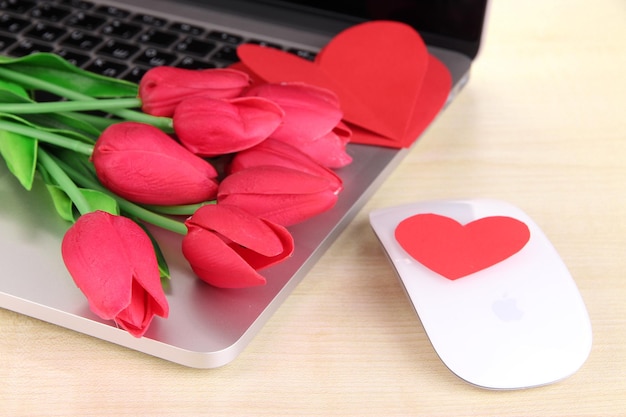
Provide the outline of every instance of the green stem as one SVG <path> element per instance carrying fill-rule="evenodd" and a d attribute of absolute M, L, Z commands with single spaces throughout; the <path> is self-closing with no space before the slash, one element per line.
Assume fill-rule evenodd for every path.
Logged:
<path fill-rule="evenodd" d="M 34 138 L 38 140 L 83 154 L 90 156 L 93 151 L 93 145 L 89 144 L 57 134 L 50 132 L 34 128 L 29 126 L 0 119 L 0 130 L 4 130 Z"/>
<path fill-rule="evenodd" d="M 56 181 L 59 186 L 68 196 L 81 214 L 85 214 L 92 211 L 89 203 L 80 190 L 67 174 L 45 150 L 40 147 L 38 149 L 38 160 L 51 177 Z"/>
<path fill-rule="evenodd" d="M 122 198 L 109 190 L 93 179 L 86 176 L 76 170 L 70 165 L 61 160 L 56 161 L 63 167 L 64 171 L 68 173 L 73 179 L 84 187 L 96 190 L 106 194 L 110 196 L 116 200 L 122 210 L 146 222 L 170 231 L 183 235 L 187 234 L 187 229 L 184 223 L 156 213 Z"/>
<path fill-rule="evenodd" d="M 104 111 L 141 106 L 141 101 L 137 98 L 119 98 L 115 99 L 104 99 L 92 100 L 70 101 L 42 102 L 24 103 L 0 103 L 0 112 L 16 114 L 33 114 L 44 113 L 99 110 Z"/>
<path fill-rule="evenodd" d="M 150 205 L 144 206 L 148 209 L 162 214 L 172 215 L 185 216 L 191 215 L 197 211 L 201 206 L 211 204 L 216 204 L 215 200 L 211 201 L 208 201 L 196 204 L 183 205 L 167 206 Z"/>
<path fill-rule="evenodd" d="M 69 89 L 36 77 L 14 71 L 4 67 L 0 67 L 0 75 L 4 78 L 17 83 L 29 89 L 44 90 L 59 96 L 74 100 L 97 100 L 97 99 L 79 92 L 75 90 Z"/>
<path fill-rule="evenodd" d="M 17 72 L 0 66 L 0 76 L 6 79 L 17 83 L 23 86 L 28 86 L 29 88 L 47 91 L 53 94 L 75 101 L 98 101 L 99 99 L 86 95 L 77 91 L 62 87 L 48 81 Z M 124 119 L 150 124 L 170 133 L 173 129 L 172 118 L 158 117 L 127 109 L 113 109 L 108 112 Z"/>
<path fill-rule="evenodd" d="M 65 114 L 72 118 L 82 120 L 82 121 L 91 124 L 95 128 L 102 131 L 113 124 L 121 122 L 121 119 L 99 116 L 95 115 L 86 113 L 74 112 L 68 112 L 63 114 Z"/>

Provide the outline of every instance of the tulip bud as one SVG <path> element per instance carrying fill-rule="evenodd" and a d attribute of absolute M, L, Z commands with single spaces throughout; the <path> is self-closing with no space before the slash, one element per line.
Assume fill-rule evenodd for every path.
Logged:
<path fill-rule="evenodd" d="M 183 239 L 182 248 L 183 254 L 198 277 L 209 284 L 222 288 L 240 288 L 252 286 L 264 285 L 266 281 L 257 271 L 283 261 L 292 254 L 294 247 L 293 238 L 286 229 L 267 220 L 258 218 L 236 207 L 219 204 L 201 206 L 186 222 L 188 232 Z"/>
<path fill-rule="evenodd" d="M 319 163 L 330 168 L 338 168 L 348 165 L 353 160 L 346 152 L 346 146 L 351 136 L 351 131 L 341 121 L 343 116 L 337 96 L 329 90 L 302 83 L 283 83 L 279 84 L 264 84 L 251 88 L 245 95 L 265 98 L 271 100 L 280 106 L 285 114 L 283 122 L 270 137 L 291 144 L 309 155 Z"/>
<path fill-rule="evenodd" d="M 346 151 L 346 146 L 351 138 L 352 132 L 345 124 L 339 123 L 332 131 L 323 136 L 311 141 L 306 141 L 298 143 L 298 148 L 307 154 L 313 159 L 322 165 L 332 169 L 337 169 L 348 165 L 352 162 L 352 158 Z"/>
<path fill-rule="evenodd" d="M 191 70 L 167 66 L 159 66 L 148 70 L 140 80 L 138 94 L 142 102 L 142 110 L 146 113 L 156 116 L 172 117 L 176 107 L 183 99 L 196 96 L 205 96 L 217 99 L 233 98 L 239 96 L 243 90 L 249 86 L 250 82 L 249 76 L 243 72 L 228 68 L 197 70 Z"/>
<path fill-rule="evenodd" d="M 298 223 L 332 208 L 336 202 L 338 197 L 330 180 L 324 177 L 280 166 L 259 166 L 245 169 L 234 173 L 226 177 L 221 183 L 218 190 L 218 203 L 237 206 L 257 216 L 281 225 L 288 226 Z"/>
<path fill-rule="evenodd" d="M 104 186 L 115 193 L 131 201 L 144 204 L 169 205 L 192 204 L 214 199 L 217 191 L 217 170 L 206 161 L 191 153 L 159 129 L 150 125 L 134 122 L 120 122 L 105 129 L 97 141 L 92 156 L 97 175 Z"/>
<path fill-rule="evenodd" d="M 249 149 L 240 152 L 235 155 L 229 166 L 229 173 L 233 173 L 250 167 L 267 165 L 272 166 L 281 166 L 309 173 L 315 175 L 325 177 L 331 182 L 331 189 L 336 193 L 340 192 L 343 188 L 343 181 L 336 173 L 317 162 L 305 153 L 285 142 L 269 138 L 259 144 Z"/>
<path fill-rule="evenodd" d="M 91 311 L 103 319 L 112 320 L 135 337 L 141 337 L 146 331 L 154 316 L 168 317 L 169 307 L 160 282 L 160 275 L 157 260 L 151 240 L 141 227 L 128 218 L 114 215 L 101 211 L 95 211 L 81 216 L 66 233 L 62 242 L 62 256 L 66 266 L 75 283 L 87 298 Z"/>
<path fill-rule="evenodd" d="M 210 157 L 236 152 L 249 148 L 265 140 L 281 123 L 283 116 L 283 111 L 273 102 L 262 98 L 252 97 L 237 98 L 229 100 L 217 100 L 204 97 L 195 97 L 182 101 L 177 107 L 173 117 L 174 128 L 179 139 L 183 145 L 196 155 Z"/>

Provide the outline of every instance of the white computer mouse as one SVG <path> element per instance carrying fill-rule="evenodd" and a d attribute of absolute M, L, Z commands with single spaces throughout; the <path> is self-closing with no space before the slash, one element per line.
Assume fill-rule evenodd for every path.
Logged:
<path fill-rule="evenodd" d="M 553 246 L 539 227 L 520 209 L 502 201 L 485 199 L 421 202 L 373 211 L 370 215 L 370 222 L 397 273 L 434 349 L 448 368 L 459 377 L 474 385 L 491 389 L 516 389 L 540 386 L 561 380 L 575 373 L 587 359 L 592 346 L 592 333 L 590 321 L 584 302 L 570 273 Z"/>

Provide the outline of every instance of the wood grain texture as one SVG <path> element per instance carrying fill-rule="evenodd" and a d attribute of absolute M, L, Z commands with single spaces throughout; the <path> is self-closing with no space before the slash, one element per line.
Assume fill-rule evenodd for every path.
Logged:
<path fill-rule="evenodd" d="M 215 370 L 192 370 L 5 310 L 0 311 L 0 415 L 5 416 L 294 416 L 298 415 L 391 416 L 617 416 L 626 414 L 626 123 L 624 113 L 626 106 L 626 3 L 622 0 L 561 0 L 529 1 L 499 0 L 492 3 L 486 43 L 473 70 L 469 85 L 435 123 L 248 347 L 233 363 Z M 558 384 L 522 391 L 496 392 L 470 387 L 451 374 L 437 358 L 369 226 L 368 211 L 419 199 L 484 197 L 504 199 L 522 208 L 543 228 L 571 270 L 589 310 L 595 335 L 591 356 L 579 372 Z"/>

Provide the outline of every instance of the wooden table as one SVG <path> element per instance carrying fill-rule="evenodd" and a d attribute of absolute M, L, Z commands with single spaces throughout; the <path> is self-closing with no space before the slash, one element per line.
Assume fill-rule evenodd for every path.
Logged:
<path fill-rule="evenodd" d="M 341 415 L 364 416 L 423 415 L 626 416 L 626 3 L 622 0 L 564 0 L 526 1 L 498 0 L 492 4 L 485 45 L 474 68 L 469 85 L 436 122 L 244 352 L 232 364 L 213 370 L 190 369 L 5 310 L 0 312 L 0 416 L 98 416 Z M 488 391 L 468 385 L 451 374 L 436 356 L 368 224 L 368 214 L 372 209 L 419 200 L 462 197 L 488 197 L 506 200 L 521 207 L 543 228 L 571 270 L 589 310 L 594 331 L 594 345 L 590 356 L 579 372 L 558 384 L 521 391 Z"/>

